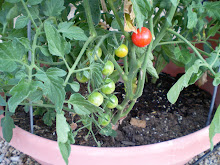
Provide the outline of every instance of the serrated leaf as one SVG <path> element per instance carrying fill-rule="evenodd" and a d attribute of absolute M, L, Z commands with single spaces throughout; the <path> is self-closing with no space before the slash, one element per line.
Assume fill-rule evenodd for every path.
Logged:
<path fill-rule="evenodd" d="M 193 29 L 195 26 L 196 28 L 197 20 L 198 22 L 197 15 L 194 11 L 193 13 L 193 10 L 192 5 L 188 7 L 187 10 L 188 13 L 187 14 L 188 19 L 187 26 L 188 29 Z"/>
<path fill-rule="evenodd" d="M 64 0 L 45 0 L 47 1 L 43 1 L 42 8 L 43 6 L 43 13 L 47 16 L 59 16 L 61 14 L 62 10 L 64 10 L 65 9 L 64 4 Z"/>
<path fill-rule="evenodd" d="M 52 26 L 48 21 L 44 23 L 44 27 L 46 35 L 47 40 L 48 42 L 49 52 L 53 55 L 57 56 L 61 56 L 64 57 L 64 55 L 69 53 L 71 48 L 70 42 L 69 44 L 58 32 L 54 26 Z"/>
<path fill-rule="evenodd" d="M 25 16 L 21 16 L 17 18 L 15 25 L 15 29 L 20 29 L 25 27 L 25 25 L 26 27 L 29 21 L 29 18 Z"/>
<path fill-rule="evenodd" d="M 16 3 L 21 1 L 19 0 L 4 0 L 7 2 L 12 3 Z"/>
<path fill-rule="evenodd" d="M 58 142 L 62 143 L 66 143 L 68 140 L 68 133 L 70 132 L 70 128 L 67 122 L 66 123 L 66 119 L 64 115 L 64 114 L 63 110 L 61 113 L 56 113 L 56 126 L 57 138 Z"/>
<path fill-rule="evenodd" d="M 208 38 L 215 35 L 218 30 L 219 32 L 220 26 L 219 22 L 218 24 L 217 22 L 215 25 L 210 28 L 209 29 L 207 36 L 207 38 Z"/>
<path fill-rule="evenodd" d="M 97 107 L 89 102 L 90 101 L 85 100 L 85 98 L 81 95 L 78 93 L 74 93 L 76 94 L 71 95 L 70 99 L 68 101 L 69 104 L 73 105 L 74 110 L 77 114 L 82 115 L 88 115 L 94 112 L 98 112 L 103 111 L 101 108 Z"/>
<path fill-rule="evenodd" d="M 100 21 L 101 17 L 101 11 L 100 7 L 99 0 L 89 0 L 90 7 L 93 21 L 93 22 L 96 26 Z"/>
<path fill-rule="evenodd" d="M 67 142 L 68 143 L 64 143 L 58 142 L 59 148 L 63 158 L 66 164 L 68 164 L 68 158 L 70 154 L 71 150 L 71 147 L 69 143 Z"/>
<path fill-rule="evenodd" d="M 58 68 L 57 68 L 52 67 L 48 69 L 46 73 L 47 73 L 48 76 L 53 76 L 64 77 L 66 75 L 66 71 L 63 70 Z"/>
<path fill-rule="evenodd" d="M 13 113 L 14 113 L 16 108 L 23 100 L 27 98 L 30 93 L 36 91 L 41 82 L 35 81 L 27 81 L 26 79 L 22 79 L 18 84 L 11 89 L 9 93 L 13 96 L 9 99 L 8 103 L 9 111 Z"/>
<path fill-rule="evenodd" d="M 151 52 L 147 58 L 147 68 L 146 68 L 148 73 L 158 79 L 159 77 L 155 68 L 154 68 L 152 60 L 153 60 L 153 56 Z"/>
<path fill-rule="evenodd" d="M 62 78 L 58 77 L 59 73 L 58 75 L 51 73 L 57 73 L 53 71 L 50 72 L 50 70 L 49 68 L 47 72 L 36 72 L 38 73 L 34 75 L 38 78 L 38 79 L 44 82 L 44 85 L 45 87 L 43 91 L 45 95 L 47 95 L 50 100 L 55 104 L 57 112 L 58 111 L 60 111 L 62 109 L 64 100 L 65 98 L 65 91 L 63 86 L 64 80 Z M 62 71 L 60 74 L 61 75 L 63 75 Z"/>
<path fill-rule="evenodd" d="M 53 122 L 55 119 L 56 115 L 55 111 L 51 110 L 49 110 L 44 114 L 43 119 L 44 123 L 49 126 L 52 126 Z"/>
<path fill-rule="evenodd" d="M 0 71 L 11 72 L 12 72 L 17 68 L 17 64 L 16 61 L 21 61 L 22 58 L 25 53 L 25 49 L 21 44 L 16 41 L 12 41 L 8 42 L 0 43 Z"/>
<path fill-rule="evenodd" d="M 215 76 L 213 83 L 214 86 L 218 86 L 220 83 L 220 72 L 218 72 Z"/>
<path fill-rule="evenodd" d="M 220 133 L 220 105 L 219 105 L 216 111 L 213 119 L 210 125 L 209 130 L 209 137 L 211 145 L 211 149 L 213 149 L 213 139 L 215 135 L 215 134 Z"/>
<path fill-rule="evenodd" d="M 71 40 L 76 39 L 74 40 L 86 41 L 88 38 L 85 34 L 83 30 L 79 27 L 75 26 L 73 26 L 73 23 L 69 22 L 63 22 L 59 24 L 58 27 L 58 32 L 63 33 L 63 36 L 70 39 Z"/>
<path fill-rule="evenodd" d="M 191 59 L 191 55 L 188 50 L 183 48 L 181 49 L 177 46 L 176 48 L 175 46 L 174 53 L 174 54 L 177 60 L 182 63 L 185 64 L 186 64 L 191 61 L 192 57 Z"/>
<path fill-rule="evenodd" d="M 139 29 L 141 29 L 142 26 L 143 28 L 143 23 L 148 13 L 146 4 L 145 0 L 131 0 L 133 7 L 133 11 L 134 11 L 137 23 Z"/>
<path fill-rule="evenodd" d="M 31 50 L 31 47 L 30 42 L 28 38 L 23 37 L 21 38 L 17 38 L 18 42 L 19 42 L 25 47 L 26 51 Z"/>
<path fill-rule="evenodd" d="M 6 106 L 6 102 L 2 97 L 0 94 L 0 106 Z"/>
<path fill-rule="evenodd" d="M 44 0 L 28 0 L 27 3 L 29 5 L 35 5 L 39 4 Z"/>
<path fill-rule="evenodd" d="M 203 3 L 204 8 L 205 6 L 205 10 L 206 10 L 209 17 L 215 18 L 219 20 L 220 20 L 220 14 L 219 10 L 220 6 L 220 1 L 212 2 L 207 2 L 207 1 Z"/>
<path fill-rule="evenodd" d="M 69 84 L 74 92 L 78 92 L 80 88 L 80 84 L 78 82 L 74 81 L 75 82 L 69 83 Z"/>
<path fill-rule="evenodd" d="M 35 91 L 30 93 L 28 97 L 29 100 L 34 103 L 39 101 L 39 99 L 40 101 L 43 95 L 43 91 L 39 90 L 37 90 Z"/>
<path fill-rule="evenodd" d="M 216 52 L 215 51 L 211 53 L 211 57 L 210 57 L 206 59 L 207 63 L 213 67 L 214 68 L 219 67 L 220 65 L 220 59 Z"/>
<path fill-rule="evenodd" d="M 52 56 L 51 55 L 48 49 L 48 46 L 44 45 L 39 47 L 43 55 L 47 56 L 48 57 Z"/>
<path fill-rule="evenodd" d="M 100 87 L 101 84 L 103 84 L 103 79 L 102 70 L 103 68 L 101 64 L 99 63 L 92 63 L 90 66 L 90 75 L 91 81 L 95 86 L 96 88 Z"/>
<path fill-rule="evenodd" d="M 188 87 L 190 79 L 193 73 L 198 73 L 200 65 L 201 67 L 203 63 L 202 64 L 201 60 L 197 60 L 186 72 L 183 76 L 181 76 L 177 82 L 173 85 L 167 94 L 167 97 L 169 101 L 173 104 L 177 101 L 178 98 L 180 93 L 183 89 L 184 87 Z"/>
<path fill-rule="evenodd" d="M 113 131 L 112 127 L 110 123 L 109 125 L 101 129 L 99 133 L 105 135 L 105 136 L 109 136 L 116 137 L 117 135 L 117 133 L 114 129 Z"/>
<path fill-rule="evenodd" d="M 17 5 L 15 5 L 11 8 L 10 9 L 8 12 L 6 17 L 7 21 L 11 21 L 13 19 L 18 16 L 18 9 Z"/>
<path fill-rule="evenodd" d="M 15 128 L 14 122 L 12 118 L 8 115 L 7 115 L 1 119 L 1 124 L 2 128 L 3 138 L 8 142 L 10 142 L 12 138 L 13 132 L 13 128 Z"/>

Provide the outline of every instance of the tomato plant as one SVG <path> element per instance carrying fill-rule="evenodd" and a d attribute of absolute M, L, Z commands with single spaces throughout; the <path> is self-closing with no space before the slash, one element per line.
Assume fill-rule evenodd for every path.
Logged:
<path fill-rule="evenodd" d="M 145 27 L 142 27 L 140 31 L 140 29 L 137 30 L 137 33 L 133 33 L 131 38 L 133 43 L 137 46 L 140 47 L 144 47 L 150 44 L 150 43 L 152 39 L 152 35 L 149 29 Z"/>
<path fill-rule="evenodd" d="M 126 55 L 127 57 L 128 52 L 128 48 L 125 44 L 121 44 L 115 51 L 116 56 L 120 57 L 121 58 L 125 57 Z"/>
<path fill-rule="evenodd" d="M 4 96 L 0 96 L 0 106 L 4 106 L 0 113 L 5 115 L 1 122 L 3 129 L 3 136 L 8 143 L 12 137 L 13 128 L 15 127 L 12 115 L 16 115 L 17 106 L 28 108 L 31 115 L 33 110 L 44 109 L 40 114 L 47 125 L 56 125 L 57 138 L 62 156 L 67 164 L 70 151 L 70 144 L 74 142 L 74 138 L 80 128 L 74 131 L 70 127 L 66 119 L 67 114 L 77 115 L 85 126 L 89 129 L 88 136 L 94 135 L 93 128 L 96 127 L 96 132 L 109 136 L 115 136 L 111 127 L 117 125 L 120 119 L 127 116 L 144 90 L 146 80 L 150 80 L 155 83 L 164 67 L 170 62 L 185 68 L 185 72 L 182 76 L 173 86 L 167 94 L 167 98 L 172 104 L 176 102 L 181 91 L 208 73 L 213 79 L 213 85 L 217 87 L 220 83 L 220 75 L 218 71 L 220 60 L 220 47 L 215 45 L 219 45 L 219 39 L 212 38 L 219 32 L 219 16 L 216 11 L 220 9 L 220 2 L 183 0 L 164 0 L 160 1 L 136 0 L 127 1 L 117 0 L 72 0 L 50 0 L 46 1 L 38 0 L 0 0 L 0 93 L 4 93 Z M 116 83 L 124 84 L 125 92 L 120 104 L 114 93 L 120 92 L 115 89 Z M 97 117 L 104 121 L 105 128 L 100 128 Z M 215 126 L 220 117 L 217 118 L 212 126 L 219 133 L 220 129 Z M 103 114 L 109 114 L 111 110 L 115 112 L 106 119 Z M 204 44 L 204 49 L 199 48 L 196 44 Z M 207 16 L 212 17 L 210 22 Z M 30 129 L 34 130 L 33 123 Z M 214 136 L 214 132 L 209 133 Z"/>
<path fill-rule="evenodd" d="M 102 71 L 102 74 L 107 76 L 113 73 L 114 69 L 114 64 L 110 61 L 108 60 L 105 64 L 105 65 Z"/>
<path fill-rule="evenodd" d="M 88 96 L 88 101 L 95 105 L 96 106 L 100 106 L 103 102 L 104 99 L 101 93 L 97 92 L 94 92 Z"/>
<path fill-rule="evenodd" d="M 101 91 L 105 94 L 110 94 L 114 92 L 115 88 L 115 83 L 113 82 L 114 81 L 109 78 L 107 78 L 104 83 L 106 83 L 102 86 Z"/>

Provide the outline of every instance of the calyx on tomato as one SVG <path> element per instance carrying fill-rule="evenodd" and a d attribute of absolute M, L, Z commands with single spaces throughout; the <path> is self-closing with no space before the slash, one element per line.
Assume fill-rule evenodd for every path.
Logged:
<path fill-rule="evenodd" d="M 82 72 L 77 72 L 76 74 L 76 78 L 80 83 L 84 83 L 88 81 L 89 79 L 85 76 L 84 76 Z"/>
<path fill-rule="evenodd" d="M 92 57 L 93 56 L 93 52 L 94 52 L 94 59 L 95 61 L 98 60 L 98 57 L 100 58 L 102 56 L 102 49 L 101 48 L 99 48 L 94 52 L 94 48 L 93 49 L 87 49 L 86 54 L 88 58 Z M 99 56 L 97 57 L 97 56 Z"/>
<path fill-rule="evenodd" d="M 98 118 L 98 120 L 99 124 L 105 127 L 106 126 L 110 123 L 111 120 L 110 115 L 106 114 L 103 115 Z"/>
<path fill-rule="evenodd" d="M 115 108 L 118 104 L 118 98 L 114 95 L 112 95 L 107 102 L 106 107 L 110 109 L 111 109 Z"/>
<path fill-rule="evenodd" d="M 137 30 L 137 33 L 133 33 L 131 37 L 132 41 L 136 46 L 140 47 L 144 47 L 148 45 L 148 43 L 149 45 L 152 39 L 152 35 L 149 29 L 145 27 L 142 27 L 140 32 L 140 29 Z"/>

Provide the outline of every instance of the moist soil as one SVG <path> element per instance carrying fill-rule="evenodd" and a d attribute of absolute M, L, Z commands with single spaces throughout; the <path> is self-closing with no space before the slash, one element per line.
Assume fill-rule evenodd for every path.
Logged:
<path fill-rule="evenodd" d="M 199 89 L 196 85 L 192 85 L 182 91 L 176 103 L 172 104 L 168 102 L 166 95 L 171 87 L 178 79 L 182 75 L 178 75 L 174 78 L 164 73 L 162 73 L 159 80 L 153 85 L 149 78 L 149 83 L 146 83 L 142 96 L 137 101 L 134 107 L 127 117 L 122 122 L 119 126 L 117 132 L 117 137 L 111 137 L 100 135 L 95 129 L 96 140 L 100 142 L 101 146 L 106 147 L 119 147 L 143 145 L 156 143 L 173 139 L 192 133 L 205 127 L 211 100 L 211 95 L 205 91 Z M 50 126 L 45 125 L 41 116 L 36 115 L 34 118 L 34 134 L 53 140 L 57 140 L 55 123 Z M 16 125 L 28 131 L 30 130 L 29 118 L 29 114 L 24 111 L 21 105 L 17 110 L 14 119 Z M 76 140 L 75 144 L 87 146 L 98 146 L 92 135 L 86 136 L 88 133 L 88 129 L 81 129 L 75 139 Z M 124 88 L 123 83 L 117 83 L 115 91 L 120 103 L 124 96 Z M 136 126 L 130 124 L 131 118 L 134 118 L 146 122 L 146 127 L 143 128 Z M 79 117 L 75 116 L 74 118 L 67 112 L 65 115 L 68 123 L 76 122 Z M 87 85 L 81 84 L 81 90 L 84 95 L 86 92 L 83 87 Z M 77 129 L 83 125 L 79 121 Z"/>

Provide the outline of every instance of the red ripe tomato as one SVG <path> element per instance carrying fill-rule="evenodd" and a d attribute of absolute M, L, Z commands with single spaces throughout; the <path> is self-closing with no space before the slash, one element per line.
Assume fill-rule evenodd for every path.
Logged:
<path fill-rule="evenodd" d="M 149 29 L 145 27 L 142 27 L 141 29 L 141 33 L 139 29 L 138 28 L 137 33 L 133 33 L 131 37 L 132 41 L 136 46 L 140 47 L 144 47 L 148 45 L 148 43 L 149 45 L 152 39 L 152 35 Z"/>

